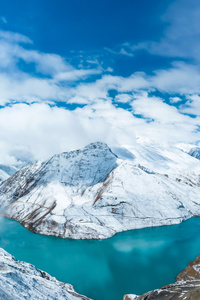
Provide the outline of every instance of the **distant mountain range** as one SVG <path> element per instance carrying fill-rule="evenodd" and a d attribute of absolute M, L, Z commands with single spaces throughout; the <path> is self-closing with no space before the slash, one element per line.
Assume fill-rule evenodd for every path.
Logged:
<path fill-rule="evenodd" d="M 12 175 L 12 169 L 0 168 L 4 172 L 9 171 L 6 176 L 13 175 L 0 184 L 0 203 L 3 215 L 7 217 L 18 221 L 24 226 L 33 232 L 65 238 L 89 238 L 101 239 L 110 237 L 119 232 L 132 229 L 152 226 L 167 225 L 179 223 L 193 216 L 200 216 L 200 148 L 196 148 L 187 153 L 175 147 L 164 147 L 147 140 L 140 139 L 134 147 L 127 146 L 110 149 L 106 144 L 98 142 L 90 144 L 83 149 L 59 154 L 44 162 L 39 162 L 26 166 Z"/>

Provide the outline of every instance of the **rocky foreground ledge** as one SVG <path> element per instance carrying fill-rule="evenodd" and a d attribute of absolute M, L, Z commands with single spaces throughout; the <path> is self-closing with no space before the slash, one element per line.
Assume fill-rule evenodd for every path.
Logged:
<path fill-rule="evenodd" d="M 173 284 L 168 285 L 163 287 L 162 288 L 151 291 L 140 296 L 134 295 L 125 295 L 123 299 L 124 300 L 182 300 L 200 300 L 200 254 L 196 259 L 196 260 L 188 264 L 188 267 L 185 269 L 178 275 L 176 279 L 177 281 Z"/>
<path fill-rule="evenodd" d="M 72 285 L 58 281 L 56 278 L 51 276 L 45 272 L 37 269 L 36 267 L 28 263 L 22 262 L 17 260 L 11 255 L 1 248 L 0 249 L 0 300 L 20 300 L 24 299 L 39 300 L 57 300 L 55 299 L 64 300 L 92 300 L 75 292 Z"/>

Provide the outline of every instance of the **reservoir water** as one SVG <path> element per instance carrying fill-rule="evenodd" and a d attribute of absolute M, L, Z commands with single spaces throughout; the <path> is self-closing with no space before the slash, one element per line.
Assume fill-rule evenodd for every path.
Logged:
<path fill-rule="evenodd" d="M 18 223 L 8 219 L 0 218 L 0 246 L 13 255 L 18 259 L 34 264 L 38 268 L 43 270 L 60 280 L 72 284 L 76 291 L 89 297 L 96 300 L 122 300 L 123 295 L 127 293 L 141 294 L 145 292 L 175 281 L 175 277 L 182 269 L 186 267 L 187 263 L 195 259 L 200 252 L 200 218 L 192 218 L 183 223 L 176 225 L 128 231 L 123 233 L 119 233 L 112 238 L 104 240 L 72 240 L 38 235 L 30 232 Z"/>

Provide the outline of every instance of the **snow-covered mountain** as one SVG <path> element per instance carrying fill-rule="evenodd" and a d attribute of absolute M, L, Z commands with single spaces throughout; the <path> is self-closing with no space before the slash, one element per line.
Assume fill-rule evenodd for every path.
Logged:
<path fill-rule="evenodd" d="M 200 160 L 200 148 L 198 147 L 194 147 L 189 151 L 189 155 L 190 155 Z"/>
<path fill-rule="evenodd" d="M 45 272 L 37 269 L 32 265 L 28 263 L 22 262 L 17 260 L 12 256 L 0 247 L 0 300 L 19 300 L 23 299 L 40 300 L 53 300 L 57 299 L 62 300 L 92 300 L 75 292 L 72 286 L 69 284 L 58 281 L 56 278 L 51 276 Z"/>
<path fill-rule="evenodd" d="M 194 215 L 200 215 L 200 161 L 177 148 L 164 147 L 147 140 L 140 139 L 135 147 L 125 147 L 111 149 L 105 144 L 99 142 L 90 144 L 83 149 L 53 156 L 50 160 L 40 163 L 40 162 L 27 166 L 2 183 L 0 187 L 0 204 L 4 209 L 4 215 L 9 218 L 15 219 L 30 230 L 38 233 L 59 236 L 65 238 L 107 238 L 121 231 L 152 226 L 176 224 Z"/>
<path fill-rule="evenodd" d="M 5 180 L 9 178 L 11 176 L 16 172 L 17 172 L 18 169 L 17 168 L 13 166 L 0 164 L 0 182 Z"/>

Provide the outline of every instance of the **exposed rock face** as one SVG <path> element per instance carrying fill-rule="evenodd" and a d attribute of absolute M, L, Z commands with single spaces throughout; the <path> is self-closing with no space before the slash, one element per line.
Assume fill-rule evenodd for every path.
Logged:
<path fill-rule="evenodd" d="M 194 261 L 189 263 L 187 268 L 186 268 L 176 277 L 177 281 L 182 281 L 180 280 L 186 281 L 195 280 L 199 280 L 200 282 L 200 254 Z"/>
<path fill-rule="evenodd" d="M 40 300 L 53 300 L 57 299 L 62 300 L 92 300 L 75 292 L 72 286 L 69 284 L 58 281 L 56 278 L 51 276 L 45 272 L 36 269 L 33 265 L 23 262 L 17 260 L 1 248 L 0 249 L 0 300 L 19 300 L 23 299 Z"/>
<path fill-rule="evenodd" d="M 131 295 L 128 294 L 124 296 L 123 299 L 124 300 L 135 300 L 139 297 L 137 295 L 133 295 L 129 294 Z"/>
<path fill-rule="evenodd" d="M 194 147 L 189 151 L 189 155 L 190 155 L 200 160 L 200 148 L 198 147 Z"/>
<path fill-rule="evenodd" d="M 56 155 L 46 162 L 29 165 L 16 173 L 0 185 L 0 204 L 4 209 L 4 216 L 18 221 L 30 230 L 42 234 L 59 236 L 63 238 L 96 238 L 101 239 L 110 237 L 117 232 L 138 228 L 153 226 L 176 224 L 194 215 L 200 215 L 200 186 L 199 182 L 200 166 L 200 161 L 177 149 L 166 149 L 148 142 L 140 144 L 135 148 L 117 149 L 117 156 L 104 143 L 95 143 L 88 145 L 84 149 Z"/>
<path fill-rule="evenodd" d="M 123 299 L 124 300 L 182 300 L 199 300 L 200 298 L 200 254 L 196 259 L 196 260 L 190 263 L 189 263 L 188 267 L 181 272 L 177 277 L 177 282 L 173 284 L 168 285 L 156 290 L 146 293 L 145 294 L 141 296 L 131 295 L 125 295 Z"/>

